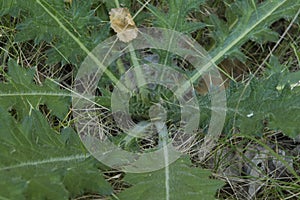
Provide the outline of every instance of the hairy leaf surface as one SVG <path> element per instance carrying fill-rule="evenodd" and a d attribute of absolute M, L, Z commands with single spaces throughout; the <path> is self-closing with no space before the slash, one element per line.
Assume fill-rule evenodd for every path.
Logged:
<path fill-rule="evenodd" d="M 166 187 L 168 188 L 170 194 L 169 199 L 176 200 L 188 199 L 193 200 L 201 200 L 214 199 L 215 194 L 217 189 L 221 188 L 225 184 L 221 181 L 208 178 L 212 175 L 210 171 L 191 167 L 191 164 L 188 158 L 184 157 L 179 159 L 173 163 L 169 167 L 169 181 L 166 185 L 165 176 L 165 169 L 163 169 L 149 173 L 137 174 L 126 174 L 125 181 L 133 185 L 131 188 L 125 190 L 119 194 L 120 199 L 125 200 L 130 199 L 143 200 L 162 199 L 166 199 Z"/>
<path fill-rule="evenodd" d="M 83 151 L 83 147 L 76 133 L 69 128 L 64 129 L 59 135 L 53 131 L 44 117 L 39 111 L 33 109 L 30 114 L 19 123 L 3 109 L 0 109 L 0 118 L 1 122 L 0 127 L 0 177 L 1 175 L 0 183 L 1 187 L 0 194 L 0 198 L 21 199 L 27 198 L 32 199 L 65 199 L 83 194 L 85 192 L 91 192 L 109 195 L 112 191 L 111 187 L 103 178 L 97 166 L 97 162 L 89 156 L 87 152 Z"/>
<path fill-rule="evenodd" d="M 296 0 L 281 0 L 265 1 L 259 4 L 253 4 L 254 1 L 250 0 L 246 0 L 244 1 L 234 1 L 234 3 L 228 5 L 225 16 L 227 20 L 227 24 L 216 17 L 212 16 L 210 21 L 214 27 L 214 37 L 216 41 L 216 44 L 211 53 L 214 62 L 220 62 L 224 57 L 239 55 L 238 59 L 242 60 L 246 57 L 241 57 L 242 54 L 239 49 L 241 45 L 250 40 L 252 40 L 261 43 L 269 41 L 277 41 L 278 37 L 278 34 L 269 28 L 271 24 L 277 20 L 284 18 L 286 19 L 294 17 L 294 16 L 300 7 L 300 1 Z"/>
<path fill-rule="evenodd" d="M 284 83 L 279 80 L 285 80 L 284 76 L 288 76 L 290 74 L 279 73 L 281 74 L 276 73 L 265 79 L 259 79 L 253 78 L 250 84 L 247 88 L 241 84 L 238 86 L 233 86 L 229 89 L 227 97 L 228 108 L 229 108 L 226 127 L 230 130 L 237 130 L 243 134 L 256 135 L 260 135 L 264 132 L 264 128 L 268 128 L 272 130 L 280 130 L 289 137 L 294 138 L 299 134 L 300 130 L 299 122 L 300 118 L 300 93 L 299 88 L 292 89 L 287 82 L 283 90 L 278 90 L 278 85 Z"/>
<path fill-rule="evenodd" d="M 202 0 L 168 0 L 168 12 L 166 12 L 157 8 L 153 6 L 149 6 L 151 11 L 157 19 L 154 24 L 159 27 L 166 28 L 186 33 L 189 33 L 197 30 L 204 27 L 205 25 L 204 23 L 200 22 L 190 22 L 187 20 L 187 16 L 189 12 L 198 10 L 200 5 L 204 3 L 204 1 Z"/>
<path fill-rule="evenodd" d="M 58 85 L 48 80 L 41 84 L 43 85 L 38 85 L 34 83 L 34 76 L 36 72 L 36 68 L 32 68 L 26 69 L 21 67 L 13 60 L 9 60 L 8 65 L 7 82 L 0 82 L 0 107 L 7 111 L 11 111 L 16 112 L 16 118 L 21 120 L 30 113 L 32 109 L 39 109 L 39 106 L 45 105 L 51 110 L 52 114 L 62 119 L 67 115 L 69 109 L 70 103 L 70 94 L 59 89 Z"/>
<path fill-rule="evenodd" d="M 75 65 L 79 65 L 86 55 L 86 52 L 77 44 L 80 43 L 90 50 L 107 37 L 109 32 L 109 26 L 101 18 L 96 16 L 95 9 L 92 9 L 94 1 L 92 0 L 80 1 L 76 0 L 72 1 L 72 4 L 67 4 L 62 0 L 52 0 L 48 1 L 42 0 L 12 0 L 3 0 L 0 4 L 0 15 L 9 14 L 15 16 L 17 12 L 26 13 L 26 17 L 17 24 L 16 28 L 18 32 L 16 36 L 16 42 L 21 42 L 33 40 L 36 44 L 45 41 L 50 44 L 52 48 L 47 51 L 48 58 L 47 62 L 51 64 L 59 62 L 66 63 L 71 63 Z M 75 39 L 70 36 L 72 35 L 77 38 L 78 41 L 73 40 Z"/>

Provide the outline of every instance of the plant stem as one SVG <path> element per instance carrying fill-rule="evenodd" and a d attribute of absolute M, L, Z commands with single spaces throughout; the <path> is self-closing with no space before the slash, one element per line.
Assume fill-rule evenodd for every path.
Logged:
<path fill-rule="evenodd" d="M 119 1 L 117 0 L 115 0 L 115 4 L 118 9 L 120 6 Z"/>

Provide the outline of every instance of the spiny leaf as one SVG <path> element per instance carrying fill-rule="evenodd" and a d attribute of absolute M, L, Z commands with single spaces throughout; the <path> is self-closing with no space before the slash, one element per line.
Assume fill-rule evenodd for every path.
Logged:
<path fill-rule="evenodd" d="M 19 23 L 18 23 L 16 27 L 18 31 L 16 35 L 16 42 L 20 42 L 32 40 L 36 43 L 44 41 L 51 44 L 52 48 L 47 51 L 48 58 L 47 62 L 52 64 L 53 63 L 62 62 L 62 64 L 69 63 L 79 65 L 87 54 L 78 45 L 70 35 L 73 34 L 86 47 L 90 50 L 107 37 L 109 33 L 109 28 L 107 24 L 102 21 L 105 20 L 95 16 L 95 11 L 92 7 L 94 0 L 88 0 L 84 1 L 74 0 L 71 5 L 65 4 L 63 0 L 52 0 L 48 1 L 42 0 L 29 0 L 25 1 L 21 0 L 15 0 L 11 2 L 10 0 L 4 0 L 0 9 L 0 15 L 8 14 L 15 15 L 16 11 L 14 10 L 20 10 L 26 14 L 26 18 Z M 47 9 L 53 15 L 51 15 L 44 9 Z M 60 24 L 56 21 L 59 20 Z"/>
<path fill-rule="evenodd" d="M 169 182 L 170 183 L 166 184 L 165 179 L 165 169 L 163 169 L 149 173 L 137 174 L 129 174 L 127 173 L 124 179 L 127 182 L 133 185 L 132 187 L 123 191 L 119 194 L 120 199 L 125 200 L 129 200 L 134 199 L 139 200 L 166 199 L 166 187 L 168 187 L 170 195 L 169 199 L 176 200 L 188 199 L 193 200 L 201 200 L 214 199 L 215 194 L 217 189 L 223 186 L 224 183 L 222 181 L 210 179 L 211 172 L 202 169 L 196 168 L 191 167 L 191 164 L 188 158 L 184 157 L 179 159 L 174 163 L 169 166 Z"/>
<path fill-rule="evenodd" d="M 35 84 L 33 79 L 36 72 L 36 68 L 32 68 L 26 69 L 18 66 L 17 62 L 13 60 L 9 60 L 8 65 L 8 71 L 7 75 L 8 82 L 4 82 L 0 83 L 0 107 L 1 107 L 8 111 L 11 110 L 15 110 L 17 114 L 18 119 L 22 120 L 26 116 L 30 113 L 31 109 L 38 109 L 40 105 L 47 105 L 50 110 L 51 110 L 53 115 L 55 115 L 61 119 L 65 117 L 68 112 L 70 104 L 70 97 L 69 93 L 61 91 L 57 85 L 49 80 L 44 82 L 42 86 Z"/>
<path fill-rule="evenodd" d="M 268 109 L 272 111 L 270 115 L 269 116 L 269 127 L 276 130 L 280 130 L 285 134 L 292 138 L 296 138 L 300 133 L 300 124 L 299 126 L 300 118 L 300 93 L 299 88 L 294 88 L 296 89 L 291 90 L 290 86 L 287 84 L 283 90 L 281 92 L 279 98 L 275 101 L 271 102 L 267 105 L 265 105 Z"/>
<path fill-rule="evenodd" d="M 17 0 L 2 0 L 0 3 L 0 16 L 1 16 L 5 15 L 9 13 L 10 15 L 14 16 L 14 17 L 18 15 L 19 8 L 16 6 L 17 2 Z"/>
<path fill-rule="evenodd" d="M 224 56 L 232 56 L 232 53 L 239 51 L 240 46 L 247 41 L 252 40 L 258 42 L 277 41 L 278 37 L 278 33 L 271 31 L 268 27 L 274 22 L 282 18 L 290 18 L 294 16 L 300 7 L 300 2 L 297 0 L 283 0 L 265 1 L 257 5 L 254 5 L 252 0 L 247 0 L 243 1 L 234 1 L 234 3 L 228 5 L 226 12 L 227 25 L 224 25 L 224 21 L 220 22 L 220 20 L 213 17 L 210 21 L 214 27 L 214 31 L 217 31 L 214 37 L 216 41 L 216 47 L 210 52 L 214 62 L 220 62 Z"/>
<path fill-rule="evenodd" d="M 268 64 L 267 62 L 267 67 L 264 72 L 264 75 L 267 76 L 267 77 L 277 73 L 286 73 L 288 71 L 288 67 L 281 64 L 279 61 L 278 57 L 272 55 L 270 58 Z"/>
<path fill-rule="evenodd" d="M 0 164 L 0 184 L 1 188 L 0 193 L 0 198 L 5 199 L 64 199 L 73 198 L 86 192 L 99 193 L 103 195 L 111 194 L 112 190 L 110 186 L 104 179 L 98 169 L 95 160 L 90 158 L 83 150 L 79 137 L 70 128 L 64 129 L 59 136 L 53 131 L 44 117 L 38 110 L 32 110 L 30 115 L 26 117 L 23 121 L 19 123 L 7 112 L 0 108 Z M 65 139 L 72 134 L 74 139 Z M 68 145 L 65 141 L 69 141 Z"/>
<path fill-rule="evenodd" d="M 157 19 L 155 22 L 155 26 L 166 28 L 186 33 L 190 33 L 204 27 L 205 25 L 204 23 L 198 22 L 188 22 L 186 19 L 189 12 L 199 9 L 199 6 L 205 2 L 202 0 L 168 0 L 168 12 L 166 12 L 155 7 L 150 5 L 149 7 L 151 11 Z"/>
<path fill-rule="evenodd" d="M 276 73 L 265 79 L 252 79 L 250 86 L 245 89 L 245 85 L 240 84 L 239 86 L 230 88 L 230 91 L 228 91 L 227 100 L 229 110 L 227 118 L 227 130 L 238 129 L 242 134 L 261 135 L 266 127 L 272 130 L 280 130 L 289 137 L 294 138 L 299 134 L 300 128 L 299 124 L 300 108 L 300 92 L 298 88 L 291 89 L 286 81 L 286 84 L 283 90 L 278 90 L 278 85 L 284 83 L 280 80 L 287 80 L 281 76 L 285 76 L 285 73 Z"/>

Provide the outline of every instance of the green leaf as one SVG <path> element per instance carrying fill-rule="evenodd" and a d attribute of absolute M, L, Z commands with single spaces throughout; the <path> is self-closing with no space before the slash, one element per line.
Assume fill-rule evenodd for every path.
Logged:
<path fill-rule="evenodd" d="M 34 83 L 34 76 L 36 72 L 36 68 L 32 68 L 26 69 L 18 66 L 17 62 L 13 60 L 9 60 L 8 65 L 8 71 L 7 76 L 8 82 L 0 82 L 0 107 L 8 111 L 12 111 L 15 110 L 18 119 L 21 120 L 30 113 L 31 109 L 39 109 L 39 105 L 46 105 L 50 110 L 52 114 L 62 119 L 66 116 L 69 110 L 70 102 L 70 94 L 59 89 L 58 85 L 48 80 L 47 80 L 40 86 Z"/>
<path fill-rule="evenodd" d="M 8 14 L 15 16 L 17 12 L 15 11 L 22 11 L 18 13 L 26 13 L 26 17 L 18 23 L 16 27 L 18 31 L 15 38 L 15 42 L 21 42 L 33 40 L 35 43 L 39 43 L 43 41 L 50 43 L 51 48 L 47 50 L 47 54 L 48 58 L 47 62 L 51 65 L 62 61 L 62 64 L 71 63 L 75 65 L 79 65 L 85 57 L 87 52 L 80 48 L 79 43 L 84 46 L 89 50 L 93 49 L 99 42 L 107 38 L 109 34 L 109 28 L 108 23 L 96 16 L 96 11 L 93 7 L 94 0 L 89 0 L 83 1 L 77 0 L 73 0 L 71 4 L 67 4 L 62 0 L 25 0 L 27 1 L 17 0 L 12 1 L 8 0 L 4 0 L 0 9 L 0 15 Z M 78 38 L 76 42 L 73 37 Z"/>
<path fill-rule="evenodd" d="M 19 10 L 16 5 L 17 4 L 17 0 L 2 0 L 0 3 L 0 16 L 2 16 L 8 14 L 8 13 L 15 17 L 18 13 Z"/>
<path fill-rule="evenodd" d="M 239 49 L 246 41 L 253 40 L 259 42 L 259 43 L 271 41 L 277 41 L 279 35 L 268 28 L 274 22 L 282 18 L 288 19 L 294 17 L 294 16 L 300 7 L 300 2 L 297 0 L 283 0 L 265 1 L 257 5 L 254 5 L 252 0 L 246 0 L 244 1 L 235 1 L 231 4 L 226 4 L 227 7 L 225 16 L 227 20 L 227 25 L 225 22 L 221 22 L 213 17 L 210 21 L 213 26 L 213 32 L 217 32 L 214 37 L 216 42 L 216 46 L 210 53 L 214 62 L 220 62 L 225 57 L 231 56 L 231 53 Z"/>
<path fill-rule="evenodd" d="M 281 64 L 279 61 L 278 57 L 272 55 L 270 58 L 268 64 L 267 62 L 267 67 L 265 71 L 264 70 L 264 75 L 267 76 L 267 77 L 277 73 L 284 73 L 288 72 L 288 67 Z"/>
<path fill-rule="evenodd" d="M 64 177 L 63 182 L 63 183 L 69 191 L 72 191 L 73 193 L 72 197 L 76 197 L 76 195 L 86 193 L 91 193 L 96 192 L 103 195 L 109 195 L 112 193 L 112 189 L 102 176 L 101 171 L 97 171 L 93 165 L 89 165 L 89 166 L 85 163 L 76 163 L 70 168 L 68 170 Z M 78 177 L 80 177 L 80 181 L 78 181 Z"/>
<path fill-rule="evenodd" d="M 1 181 L 0 184 L 1 189 L 0 194 L 0 199 L 17 199 L 22 200 L 26 198 L 22 195 L 23 188 L 26 187 L 26 181 L 21 179 L 20 177 L 8 177 L 10 176 L 3 174 L 5 175 L 1 176 L 1 179 L 6 180 L 10 180 L 9 182 L 5 182 Z"/>
<path fill-rule="evenodd" d="M 116 1 L 107 0 L 103 0 L 103 4 L 104 2 L 108 10 L 112 10 L 110 9 L 115 8 L 117 7 L 116 5 Z M 129 8 L 131 7 L 133 3 L 132 0 L 118 0 L 118 1 L 120 5 L 120 6 Z"/>
<path fill-rule="evenodd" d="M 269 127 L 276 130 L 281 130 L 283 133 L 292 138 L 296 138 L 299 135 L 300 131 L 300 124 L 299 126 L 300 118 L 300 91 L 296 89 L 291 90 L 291 87 L 287 84 L 284 89 L 281 91 L 280 96 L 279 98 L 272 102 L 271 102 L 267 105 L 271 112 L 269 113 L 271 113 L 269 117 Z"/>
<path fill-rule="evenodd" d="M 64 36 L 65 34 L 63 31 L 47 13 L 45 13 L 36 0 L 29 0 L 25 1 L 17 0 L 15 6 L 20 8 L 23 12 L 28 12 L 26 19 L 22 22 L 17 25 L 16 27 L 19 31 L 16 36 L 16 41 L 19 42 L 33 40 L 37 43 L 42 41 L 51 42 L 56 35 L 60 35 Z M 51 0 L 46 3 L 50 5 L 53 10 L 55 15 L 57 16 L 65 10 L 64 2 L 62 1 Z"/>
<path fill-rule="evenodd" d="M 259 30 L 253 33 L 252 38 L 251 36 L 251 40 L 252 40 L 259 43 L 260 44 L 262 44 L 268 42 L 274 42 L 278 41 L 279 35 L 277 32 L 275 32 L 268 28 L 264 28 L 266 29 Z"/>
<path fill-rule="evenodd" d="M 157 27 L 167 28 L 173 30 L 179 31 L 185 33 L 190 33 L 202 28 L 205 27 L 205 24 L 200 22 L 188 22 L 186 19 L 189 12 L 198 10 L 200 5 L 204 3 L 204 0 L 168 0 L 168 12 L 166 12 L 151 5 L 149 7 L 150 10 L 156 18 L 154 25 Z"/>
<path fill-rule="evenodd" d="M 1 188 L 0 193 L 0 198 L 5 199 L 64 199 L 73 198 L 86 192 L 97 193 L 103 195 L 107 195 L 112 193 L 112 188 L 103 178 L 95 160 L 90 157 L 84 150 L 79 138 L 74 131 L 70 129 L 63 131 L 65 134 L 59 135 L 53 131 L 42 114 L 38 111 L 33 109 L 30 115 L 25 118 L 20 124 L 7 112 L 0 108 L 0 167 L 0 184 Z M 69 141 L 65 144 L 63 141 Z"/>
<path fill-rule="evenodd" d="M 60 177 L 54 173 L 50 171 L 50 173 L 53 173 L 52 177 L 48 178 L 50 177 L 46 174 L 42 175 L 36 175 L 31 179 L 29 181 L 27 185 L 28 188 L 24 193 L 25 196 L 30 199 L 37 199 L 35 200 L 42 199 L 67 199 L 68 197 L 68 193 L 67 191 L 59 181 Z"/>
<path fill-rule="evenodd" d="M 299 123 L 300 117 L 300 92 L 298 87 L 292 89 L 287 82 L 283 90 L 278 90 L 278 85 L 284 83 L 280 80 L 286 80 L 285 76 L 290 76 L 286 73 L 276 73 L 267 78 L 261 79 L 252 78 L 250 85 L 245 89 L 245 84 L 238 84 L 238 86 L 229 88 L 227 95 L 228 113 L 227 117 L 226 130 L 239 130 L 242 134 L 251 135 L 262 135 L 265 127 L 272 130 L 280 130 L 289 137 L 294 138 L 299 134 L 300 128 Z"/>
<path fill-rule="evenodd" d="M 139 200 L 166 199 L 166 190 L 168 187 L 169 193 L 169 199 L 176 200 L 188 199 L 191 200 L 200 200 L 215 199 L 216 191 L 224 185 L 223 181 L 215 180 L 208 177 L 212 176 L 210 171 L 192 167 L 190 162 L 188 158 L 184 157 L 179 159 L 175 162 L 169 166 L 169 180 L 167 184 L 165 178 L 166 174 L 165 169 L 163 169 L 149 173 L 137 174 L 131 174 L 127 173 L 124 179 L 127 182 L 133 185 L 133 186 L 123 191 L 118 195 L 120 199 L 125 200 L 129 200 L 134 199 Z"/>
<path fill-rule="evenodd" d="M 224 43 L 224 42 L 226 38 L 229 33 L 229 28 L 225 22 L 217 17 L 217 16 L 213 14 L 209 16 L 210 21 L 215 28 L 214 27 L 215 31 L 213 33 L 214 39 L 219 43 Z"/>

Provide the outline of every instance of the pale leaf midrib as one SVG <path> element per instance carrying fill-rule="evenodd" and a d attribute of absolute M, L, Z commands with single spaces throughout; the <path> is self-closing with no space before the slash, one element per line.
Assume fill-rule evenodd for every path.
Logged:
<path fill-rule="evenodd" d="M 0 97 L 5 97 L 22 96 L 60 96 L 65 97 L 72 96 L 71 94 L 67 93 L 59 93 L 43 92 L 10 92 L 6 93 L 0 93 Z"/>
<path fill-rule="evenodd" d="M 41 160 L 37 160 L 24 162 L 17 164 L 8 166 L 0 167 L 0 171 L 8 170 L 25 167 L 31 166 L 35 166 L 52 163 L 63 162 L 68 162 L 78 160 L 83 160 L 88 158 L 92 155 L 88 154 L 79 154 L 75 155 L 62 157 L 54 157 L 47 159 Z"/>

